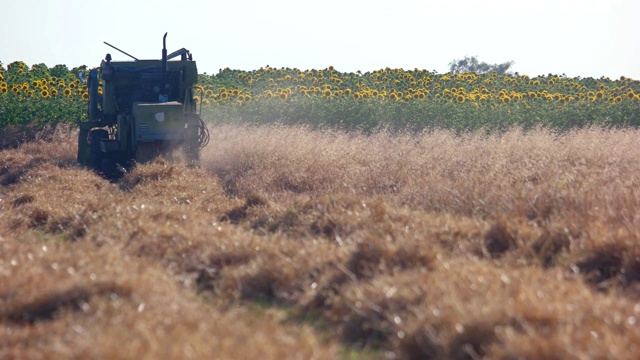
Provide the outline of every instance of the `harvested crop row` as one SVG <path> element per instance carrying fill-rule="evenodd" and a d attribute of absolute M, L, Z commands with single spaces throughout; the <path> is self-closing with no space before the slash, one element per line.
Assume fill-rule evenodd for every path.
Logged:
<path fill-rule="evenodd" d="M 639 177 L 637 131 L 589 129 L 560 134 L 539 130 L 526 133 L 515 130 L 497 136 L 475 133 L 460 137 L 447 132 L 363 135 L 292 127 L 223 127 L 212 129 L 212 143 L 204 150 L 201 169 L 161 160 L 135 168 L 118 183 L 110 183 L 89 172 L 74 168 L 72 146 L 47 141 L 0 152 L 3 186 L 0 195 L 0 228 L 4 238 L 2 273 L 11 279 L 2 295 L 3 322 L 12 330 L 17 322 L 75 325 L 85 303 L 111 303 L 110 297 L 157 299 L 157 309 L 171 308 L 169 299 L 199 297 L 192 313 L 179 315 L 185 320 L 238 314 L 238 327 L 251 330 L 259 352 L 262 339 L 273 339 L 274 354 L 307 357 L 333 357 L 337 351 L 334 340 L 382 351 L 362 355 L 394 355 L 401 358 L 461 358 L 479 356 L 494 358 L 637 358 L 640 275 L 638 238 L 640 198 L 636 190 Z M 254 304 L 287 310 L 283 323 L 246 313 Z M 36 263 L 27 269 L 50 269 L 53 261 L 60 269 L 45 282 L 39 280 L 44 270 L 13 271 L 12 261 Z M 290 325 L 303 330 L 289 339 L 302 352 L 294 353 L 277 339 L 290 333 Z M 40 256 L 42 244 L 71 256 L 63 261 Z M 71 266 L 75 273 L 106 274 L 96 284 L 65 274 Z M 204 332 L 218 329 L 204 320 L 189 328 L 198 342 Z M 28 335 L 13 332 L 8 338 L 10 351 L 28 351 L 19 346 Z M 34 306 L 54 302 L 63 310 L 42 317 Z M 117 313 L 98 315 L 98 324 L 109 323 Z M 106 338 L 121 341 L 117 334 L 106 333 Z M 165 339 L 139 334 L 131 338 Z M 141 302 L 131 300 L 133 314 Z M 151 316 L 143 325 L 161 321 Z M 24 287 L 32 289 L 23 293 L 12 290 Z M 165 280 L 142 281 L 147 276 Z"/>

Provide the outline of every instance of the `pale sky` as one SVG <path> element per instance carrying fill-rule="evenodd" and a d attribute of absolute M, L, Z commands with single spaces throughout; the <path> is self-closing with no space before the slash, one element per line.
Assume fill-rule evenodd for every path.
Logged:
<path fill-rule="evenodd" d="M 70 68 L 81 65 L 98 66 L 108 51 L 115 60 L 128 60 L 126 56 L 102 44 L 106 41 L 141 59 L 161 58 L 162 37 L 166 31 L 168 52 L 185 47 L 193 53 L 199 72 L 216 73 L 221 68 L 255 70 L 265 66 L 306 69 L 323 69 L 332 65 L 341 72 L 370 71 L 384 68 L 423 69 L 447 72 L 450 61 L 469 55 L 489 63 L 516 62 L 511 70 L 531 76 L 563 73 L 571 77 L 629 77 L 640 80 L 640 0 L 538 0 L 534 1 L 500 0 L 475 1 L 471 0 L 386 0 L 296 0 L 156 1 L 118 0 L 0 0 L 0 61 L 4 66 L 16 60 L 23 60 L 29 65 L 43 63 L 50 67 L 63 63 Z"/>

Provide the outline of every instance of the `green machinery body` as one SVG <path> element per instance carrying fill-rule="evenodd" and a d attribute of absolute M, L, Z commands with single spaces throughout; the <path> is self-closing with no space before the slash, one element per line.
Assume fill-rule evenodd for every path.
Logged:
<path fill-rule="evenodd" d="M 126 53 L 134 61 L 112 61 L 109 53 L 98 69 L 91 70 L 88 77 L 89 102 L 87 119 L 79 122 L 78 148 L 77 159 L 80 165 L 90 167 L 108 177 L 114 177 L 131 167 L 136 162 L 146 161 L 160 154 L 182 148 L 189 161 L 199 161 L 199 150 L 208 143 L 209 137 L 208 130 L 198 114 L 194 94 L 198 76 L 196 64 L 188 50 L 183 48 L 171 54 L 166 54 L 166 33 L 163 41 L 162 58 L 158 60 L 139 60 Z M 179 60 L 168 60 L 180 56 Z"/>

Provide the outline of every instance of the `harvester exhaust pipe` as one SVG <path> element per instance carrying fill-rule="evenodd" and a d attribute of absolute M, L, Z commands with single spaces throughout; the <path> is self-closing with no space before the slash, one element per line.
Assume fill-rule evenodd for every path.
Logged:
<path fill-rule="evenodd" d="M 168 33 L 165 33 L 163 37 L 163 41 L 162 58 L 162 65 L 164 73 L 166 74 L 167 70 L 167 57 L 166 38 Z"/>
<path fill-rule="evenodd" d="M 164 102 L 168 101 L 167 93 L 165 92 L 169 86 L 167 78 L 168 78 L 168 66 L 167 62 L 168 58 L 167 56 L 166 39 L 168 33 L 165 33 L 163 37 L 162 61 L 162 68 L 163 74 L 162 85 L 163 87 L 159 99 L 160 102 Z"/>

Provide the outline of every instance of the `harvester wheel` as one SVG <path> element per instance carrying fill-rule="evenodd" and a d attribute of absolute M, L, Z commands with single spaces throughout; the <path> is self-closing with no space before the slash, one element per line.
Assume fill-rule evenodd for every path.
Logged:
<path fill-rule="evenodd" d="M 104 159 L 104 155 L 101 150 L 100 141 L 103 140 L 108 139 L 109 135 L 107 130 L 103 129 L 95 129 L 90 132 L 91 159 L 91 168 L 98 172 L 102 172 L 102 160 Z"/>
<path fill-rule="evenodd" d="M 195 164 L 199 162 L 200 160 L 200 153 L 199 144 L 195 142 L 186 142 L 183 146 L 183 150 L 186 156 L 186 159 L 189 164 Z"/>
<path fill-rule="evenodd" d="M 152 161 L 156 158 L 162 153 L 162 149 L 161 145 L 157 142 L 138 142 L 136 151 L 134 155 L 134 160 L 138 163 L 148 163 Z"/>

